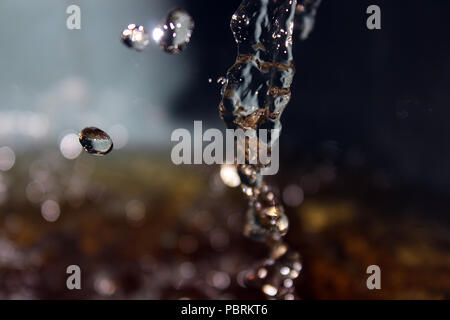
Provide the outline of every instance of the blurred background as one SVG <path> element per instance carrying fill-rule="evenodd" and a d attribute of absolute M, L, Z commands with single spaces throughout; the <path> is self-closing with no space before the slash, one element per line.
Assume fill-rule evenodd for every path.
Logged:
<path fill-rule="evenodd" d="M 0 299 L 219 299 L 254 299 L 262 297 L 242 282 L 243 273 L 265 257 L 265 248 L 241 235 L 247 205 L 239 190 L 226 188 L 219 178 L 217 166 L 174 166 L 170 159 L 172 130 L 182 127 L 192 130 L 194 120 L 202 120 L 204 127 L 225 128 L 219 116 L 220 86 L 216 82 L 234 62 L 237 49 L 228 24 L 240 0 L 208 1 L 191 0 L 65 1 L 4 0 L 0 2 L 0 32 L 3 42 L 0 51 Z M 446 33 L 450 28 L 448 1 L 345 1 L 322 0 L 314 30 L 306 41 L 294 40 L 294 54 L 297 72 L 292 88 L 292 99 L 282 117 L 283 129 L 281 137 L 279 174 L 268 179 L 277 189 L 292 224 L 286 241 L 303 255 L 304 268 L 296 284 L 301 299 L 448 299 L 450 295 L 450 177 L 449 162 L 450 44 Z M 130 50 L 120 42 L 120 33 L 130 23 L 140 24 L 151 30 L 176 6 L 190 12 L 196 24 L 189 46 L 179 55 L 168 55 L 152 42 L 142 53 Z M 103 158 L 83 153 L 75 135 L 87 126 L 97 126 L 111 135 L 115 149 Z M 366 287 L 366 267 L 374 263 L 382 267 L 382 290 L 369 291 Z M 372 3 L 381 6 L 382 30 L 366 29 L 366 7 Z M 82 271 L 82 290 L 66 290 L 67 265 L 79 265 Z M 81 30 L 66 29 L 66 8 L 73 3 L 81 7 Z"/>

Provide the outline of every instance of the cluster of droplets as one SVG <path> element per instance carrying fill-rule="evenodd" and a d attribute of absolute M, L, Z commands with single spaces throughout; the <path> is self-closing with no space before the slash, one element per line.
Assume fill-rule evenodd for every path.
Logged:
<path fill-rule="evenodd" d="M 238 47 L 238 53 L 235 64 L 228 70 L 226 78 L 222 83 L 222 100 L 219 107 L 221 116 L 228 128 L 248 130 L 270 129 L 281 129 L 280 117 L 291 97 L 290 88 L 295 71 L 292 54 L 292 38 L 297 0 L 244 0 L 232 17 L 230 26 Z M 249 200 L 249 208 L 247 212 L 247 220 L 244 230 L 245 235 L 255 240 L 264 242 L 269 246 L 270 254 L 247 278 L 249 284 L 258 288 L 269 298 L 282 299 L 295 299 L 293 282 L 298 276 L 301 269 L 300 255 L 291 249 L 282 241 L 288 230 L 289 223 L 283 207 L 272 189 L 262 180 L 261 169 L 265 167 L 262 163 L 250 164 L 246 151 L 246 164 L 236 164 L 234 173 L 227 168 L 226 183 L 231 181 L 235 184 L 238 177 L 243 192 Z M 263 143 L 269 150 L 278 139 L 278 135 L 272 134 L 263 142 L 258 136 L 258 143 Z"/>
<path fill-rule="evenodd" d="M 261 289 L 264 294 L 268 297 L 274 299 L 292 300 L 297 298 L 295 291 L 294 282 L 298 277 L 302 269 L 301 259 L 299 253 L 290 249 L 285 243 L 277 243 L 271 250 L 269 257 L 251 273 L 247 278 L 247 284 L 250 286 L 256 286 Z"/>
<path fill-rule="evenodd" d="M 172 54 L 177 54 L 184 50 L 189 42 L 194 28 L 194 22 L 191 16 L 184 10 L 178 8 L 170 11 L 169 12 L 164 20 L 152 30 L 152 39 L 166 52 Z M 122 31 L 121 38 L 122 42 L 128 47 L 137 51 L 142 51 L 150 44 L 150 36 L 143 26 L 134 24 L 131 24 Z"/>

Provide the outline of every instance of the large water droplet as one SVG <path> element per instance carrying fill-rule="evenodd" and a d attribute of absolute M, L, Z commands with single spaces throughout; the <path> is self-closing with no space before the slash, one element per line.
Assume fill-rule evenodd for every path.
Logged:
<path fill-rule="evenodd" d="M 79 139 L 80 143 L 86 152 L 97 155 L 105 155 L 110 152 L 113 148 L 113 144 L 112 140 L 109 135 L 100 129 L 93 127 L 89 127 L 82 130 L 79 135 Z"/>
<path fill-rule="evenodd" d="M 127 28 L 122 31 L 121 38 L 122 42 L 128 47 L 134 49 L 138 51 L 142 51 L 149 43 L 149 35 L 145 30 L 143 26 L 133 24 L 129 24 Z"/>
<path fill-rule="evenodd" d="M 168 14 L 165 20 L 153 30 L 152 36 L 155 42 L 159 44 L 165 51 L 171 54 L 177 54 L 184 50 L 190 40 L 194 27 L 194 22 L 191 16 L 185 11 L 181 9 L 173 9 Z"/>

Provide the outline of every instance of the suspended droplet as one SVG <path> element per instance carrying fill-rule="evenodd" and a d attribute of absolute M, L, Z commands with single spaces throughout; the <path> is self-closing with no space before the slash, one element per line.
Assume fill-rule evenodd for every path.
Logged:
<path fill-rule="evenodd" d="M 145 30 L 143 26 L 133 24 L 129 24 L 127 28 L 122 31 L 121 38 L 122 42 L 128 47 L 134 49 L 138 51 L 142 51 L 149 43 L 149 35 Z"/>
<path fill-rule="evenodd" d="M 110 152 L 113 148 L 113 142 L 109 135 L 103 131 L 97 128 L 93 127 L 89 127 L 82 130 L 79 135 L 79 139 L 80 143 L 86 152 L 97 155 L 105 155 Z"/>
<path fill-rule="evenodd" d="M 168 14 L 165 20 L 153 30 L 152 36 L 155 42 L 159 44 L 163 49 L 165 51 L 171 54 L 177 54 L 184 50 L 190 40 L 194 27 L 194 22 L 191 16 L 185 11 L 181 9 L 173 9 Z"/>
<path fill-rule="evenodd" d="M 295 251 L 290 248 L 284 242 L 278 242 L 274 244 L 269 256 L 255 267 L 253 271 L 249 273 L 246 282 L 247 285 L 253 287 L 261 289 L 267 298 L 286 299 L 295 299 L 295 291 L 294 280 L 298 277 L 302 267 L 300 255 Z"/>

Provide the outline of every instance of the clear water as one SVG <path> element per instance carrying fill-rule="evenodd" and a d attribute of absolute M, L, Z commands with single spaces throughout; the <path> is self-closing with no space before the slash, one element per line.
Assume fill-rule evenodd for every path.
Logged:
<path fill-rule="evenodd" d="M 271 0 L 244 0 L 232 17 L 230 26 L 238 47 L 237 59 L 228 71 L 221 90 L 222 100 L 219 107 L 221 117 L 229 129 L 281 129 L 281 115 L 289 102 L 291 95 L 290 87 L 292 83 L 295 71 L 292 53 L 292 45 L 295 15 L 298 9 L 296 0 L 275 1 Z M 268 298 L 295 299 L 293 280 L 298 277 L 301 267 L 299 254 L 292 250 L 283 241 L 283 237 L 288 233 L 289 223 L 283 207 L 271 187 L 264 182 L 260 173 L 263 164 L 236 165 L 241 184 L 242 190 L 248 199 L 249 205 L 244 234 L 253 239 L 268 244 L 269 256 L 247 278 L 248 284 L 261 290 Z M 279 137 L 274 135 L 264 142 L 270 147 Z"/>
<path fill-rule="evenodd" d="M 87 153 L 102 156 L 107 154 L 112 151 L 113 147 L 113 142 L 109 135 L 100 129 L 93 127 L 89 127 L 82 130 L 79 135 L 79 139 L 80 143 Z"/>
<path fill-rule="evenodd" d="M 141 51 L 145 49 L 148 45 L 150 41 L 149 35 L 146 31 L 143 26 L 134 24 L 130 24 L 123 31 L 121 35 L 121 39 L 124 44 L 128 47 L 133 49 L 137 51 Z"/>

